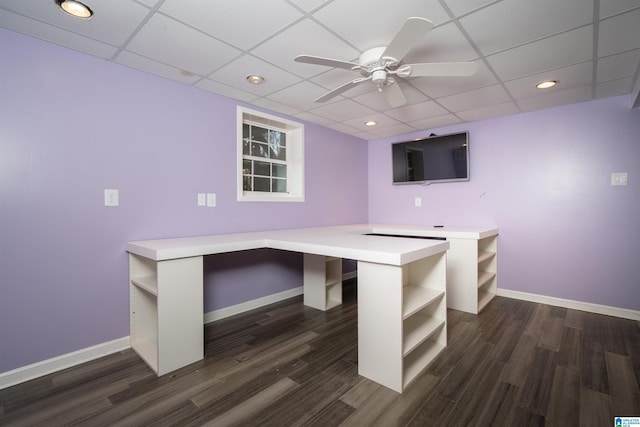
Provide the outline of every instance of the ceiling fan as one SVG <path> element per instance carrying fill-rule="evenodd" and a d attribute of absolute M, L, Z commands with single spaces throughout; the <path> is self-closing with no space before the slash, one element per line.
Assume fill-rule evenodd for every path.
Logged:
<path fill-rule="evenodd" d="M 361 54 L 357 63 L 309 55 L 301 55 L 294 58 L 297 62 L 341 68 L 359 72 L 361 76 L 332 90 L 324 95 L 316 99 L 315 102 L 324 102 L 352 88 L 370 80 L 385 97 L 391 107 L 398 107 L 408 102 L 396 78 L 450 76 L 470 76 L 476 72 L 478 65 L 474 62 L 419 63 L 413 64 L 407 64 L 401 63 L 405 56 L 433 27 L 433 23 L 426 19 L 418 17 L 410 17 L 403 25 L 388 46 L 377 47 L 368 50 Z"/>

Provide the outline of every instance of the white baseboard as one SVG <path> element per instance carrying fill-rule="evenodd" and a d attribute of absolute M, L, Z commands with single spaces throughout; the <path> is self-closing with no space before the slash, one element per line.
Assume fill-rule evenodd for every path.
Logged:
<path fill-rule="evenodd" d="M 631 320 L 640 321 L 640 311 L 584 302 L 553 297 L 505 289 L 497 288 L 497 295 L 505 297 L 550 305 L 573 309 L 611 316 L 623 318 Z"/>
<path fill-rule="evenodd" d="M 289 290 L 248 301 L 235 305 L 212 311 L 204 314 L 204 323 L 207 324 L 219 320 L 257 308 L 277 302 L 303 294 L 303 287 L 298 287 Z"/>
<path fill-rule="evenodd" d="M 12 370 L 0 374 L 0 390 L 11 386 L 77 365 L 111 354 L 130 348 L 130 341 L 129 336 L 121 338 L 76 351 Z"/>
<path fill-rule="evenodd" d="M 130 336 L 121 338 L 42 361 L 6 372 L 0 373 L 0 390 L 24 382 L 105 356 L 130 348 Z M 285 291 L 210 312 L 204 314 L 204 324 L 208 323 L 238 314 L 303 294 L 303 286 Z M 342 275 L 344 281 L 357 276 L 356 271 Z"/>

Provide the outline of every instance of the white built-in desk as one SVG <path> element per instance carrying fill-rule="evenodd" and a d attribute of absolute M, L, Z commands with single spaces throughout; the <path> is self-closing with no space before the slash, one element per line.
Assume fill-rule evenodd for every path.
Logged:
<path fill-rule="evenodd" d="M 203 256 L 215 254 L 262 248 L 270 248 L 304 253 L 304 304 L 325 310 L 341 303 L 341 262 L 342 258 L 358 260 L 358 373 L 400 393 L 446 346 L 447 262 L 445 253 L 450 246 L 450 241 L 366 235 L 372 233 L 427 237 L 428 228 L 361 225 L 342 226 L 190 237 L 129 242 L 126 248 L 130 255 L 130 328 L 131 346 L 159 376 L 204 358 L 203 273 Z M 484 232 L 470 229 L 466 233 L 476 236 L 476 248 Z"/>

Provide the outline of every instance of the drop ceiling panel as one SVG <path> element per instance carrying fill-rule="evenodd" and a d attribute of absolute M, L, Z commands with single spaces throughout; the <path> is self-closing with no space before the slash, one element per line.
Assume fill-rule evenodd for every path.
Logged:
<path fill-rule="evenodd" d="M 110 58 L 117 52 L 116 48 L 107 44 L 82 36 L 73 33 L 46 23 L 40 22 L 12 12 L 4 10 L 0 10 L 0 27 L 23 33 L 36 38 L 57 44 L 65 47 L 92 55 L 101 58 Z"/>
<path fill-rule="evenodd" d="M 318 98 L 326 93 L 326 89 L 307 81 L 303 81 L 271 94 L 267 97 L 272 100 L 287 105 L 295 106 L 297 108 L 304 111 L 317 108 L 320 104 L 314 102 L 314 99 Z M 328 103 L 333 102 L 330 99 Z M 300 94 L 306 94 L 303 96 Z"/>
<path fill-rule="evenodd" d="M 640 37 L 640 8 L 626 14 L 617 16 L 603 20 L 600 24 L 599 31 L 598 56 L 606 56 L 638 48 Z"/>
<path fill-rule="evenodd" d="M 592 39 L 592 26 L 587 26 L 541 40 L 487 57 L 488 62 L 502 80 L 509 80 L 590 60 L 593 54 Z"/>
<path fill-rule="evenodd" d="M 485 118 L 605 97 L 629 94 L 640 86 L 640 1 L 634 0 L 407 0 L 395 3 L 384 0 L 242 0 L 230 1 L 180 0 L 85 0 L 95 13 L 91 20 L 77 20 L 61 12 L 51 0 L 0 0 L 0 26 L 145 72 L 248 103 L 365 138 L 372 138 Z M 478 72 L 470 77 L 409 78 L 400 82 L 408 104 L 394 111 L 370 82 L 363 83 L 322 104 L 312 102 L 315 98 L 362 75 L 358 72 L 293 62 L 300 53 L 355 62 L 364 50 L 377 45 L 387 45 L 410 16 L 421 16 L 436 23 L 431 32 L 417 39 L 405 62 L 478 61 Z M 541 94 L 532 85 L 546 78 L 560 80 L 559 85 Z M 244 81 L 247 73 L 259 73 L 267 79 L 265 85 L 253 86 Z M 362 130 L 361 121 L 370 115 L 380 118 L 381 126 Z"/>
<path fill-rule="evenodd" d="M 202 75 L 207 75 L 240 54 L 241 52 L 199 31 L 189 27 L 165 16 L 155 14 L 127 46 L 127 50 L 166 64 L 171 64 L 180 69 Z"/>
<path fill-rule="evenodd" d="M 466 121 L 485 120 L 494 117 L 515 114 L 520 112 L 517 106 L 512 102 L 508 102 L 506 103 L 484 107 L 458 113 L 456 115 Z"/>
<path fill-rule="evenodd" d="M 593 62 L 589 61 L 584 63 L 571 66 L 526 77 L 510 81 L 505 83 L 505 87 L 514 99 L 521 99 L 539 96 L 546 94 L 551 89 L 539 89 L 535 86 L 541 82 L 549 80 L 557 80 L 558 84 L 550 92 L 555 92 L 590 85 L 593 79 Z"/>
<path fill-rule="evenodd" d="M 460 118 L 453 114 L 446 114 L 446 115 L 424 119 L 418 120 L 414 122 L 409 122 L 408 124 L 417 129 L 431 129 L 431 128 L 447 126 L 455 124 L 462 122 Z"/>
<path fill-rule="evenodd" d="M 181 70 L 165 64 L 160 63 L 130 52 L 124 51 L 119 54 L 116 58 L 116 62 L 123 65 L 143 71 L 187 84 L 192 84 L 201 78 L 201 76 L 185 72 Z"/>
<path fill-rule="evenodd" d="M 640 6 L 637 0 L 601 0 L 599 3 L 599 14 L 601 19 L 609 17 L 613 15 L 632 10 Z"/>
<path fill-rule="evenodd" d="M 375 113 L 375 111 L 351 100 L 345 99 L 328 105 L 324 105 L 318 108 L 316 108 L 310 111 L 311 113 L 339 122 L 341 122 Z"/>
<path fill-rule="evenodd" d="M 326 67 L 295 62 L 294 57 L 303 54 L 339 59 L 349 61 L 354 60 L 359 56 L 359 52 L 321 26 L 309 19 L 305 19 L 291 27 L 286 31 L 275 36 L 253 50 L 253 54 L 268 62 L 284 67 L 289 71 L 300 76 L 309 77 L 328 71 Z"/>
<path fill-rule="evenodd" d="M 196 87 L 234 99 L 240 100 L 246 102 L 250 102 L 254 101 L 259 98 L 253 94 L 236 89 L 208 79 L 204 79 L 199 81 L 195 84 Z"/>
<path fill-rule="evenodd" d="M 246 0 L 220 1 L 185 0 L 165 0 L 161 7 L 160 11 L 176 18 L 240 49 L 245 50 L 260 43 L 304 15 L 283 0 L 256 1 Z"/>
<path fill-rule="evenodd" d="M 335 0 L 312 15 L 318 21 L 355 47 L 361 52 L 378 46 L 387 46 L 403 25 L 408 17 L 423 17 L 437 24 L 450 19 L 445 11 L 437 0 L 406 0 L 388 3 L 381 7 L 375 5 L 369 0 Z"/>
<path fill-rule="evenodd" d="M 6 9 L 47 24 L 106 43 L 117 45 L 121 45 L 145 18 L 149 12 L 147 8 L 129 0 L 111 1 L 86 1 L 87 5 L 94 11 L 94 16 L 89 20 L 77 19 L 65 13 L 57 6 L 53 0 L 3 0 L 1 6 Z"/>
<path fill-rule="evenodd" d="M 326 2 L 326 0 L 291 0 L 291 4 L 292 3 L 296 5 L 306 12 L 310 12 Z"/>
<path fill-rule="evenodd" d="M 443 115 L 449 113 L 444 108 L 432 101 L 428 101 L 417 104 L 403 106 L 384 112 L 388 115 L 402 122 L 412 122 L 427 117 L 434 117 Z"/>
<path fill-rule="evenodd" d="M 509 95 L 501 85 L 494 85 L 450 96 L 437 99 L 437 102 L 452 112 L 457 112 L 470 110 L 484 106 L 504 103 L 511 100 Z"/>
<path fill-rule="evenodd" d="M 399 125 L 401 123 L 396 120 L 392 118 L 387 115 L 380 113 L 376 113 L 353 119 L 345 121 L 344 120 L 344 124 L 361 131 L 368 132 L 375 131 L 381 128 Z M 368 121 L 375 121 L 376 123 L 375 127 L 364 125 Z"/>
<path fill-rule="evenodd" d="M 502 0 L 445 0 L 445 2 L 455 15 L 459 16 L 481 8 L 494 3 L 501 1 Z"/>
<path fill-rule="evenodd" d="M 640 49 L 599 59 L 597 63 L 597 81 L 601 82 L 633 76 L 634 72 L 640 66 Z"/>
<path fill-rule="evenodd" d="M 482 52 L 487 55 L 581 26 L 591 24 L 593 19 L 593 0 L 565 0 L 561 1 L 551 0 L 522 1 L 514 0 L 505 0 L 460 19 L 460 22 Z"/>
<path fill-rule="evenodd" d="M 589 86 L 564 91 L 552 92 L 537 97 L 529 98 L 517 101 L 518 104 L 523 111 L 530 111 L 553 107 L 562 105 L 588 101 L 592 99 L 592 88 Z"/>
<path fill-rule="evenodd" d="M 244 55 L 239 58 L 234 60 L 209 76 L 209 78 L 232 87 L 261 96 L 278 91 L 299 82 L 300 78 L 250 55 Z M 264 84 L 252 84 L 247 81 L 246 77 L 252 74 L 258 74 L 265 78 Z"/>
<path fill-rule="evenodd" d="M 462 92 L 475 89 L 481 87 L 493 85 L 498 82 L 493 73 L 484 62 L 476 61 L 478 64 L 478 70 L 474 75 L 467 77 L 436 77 L 414 78 L 409 79 L 410 83 L 422 92 L 433 98 L 437 98 Z"/>
<path fill-rule="evenodd" d="M 618 96 L 628 94 L 632 85 L 632 78 L 625 78 L 623 79 L 612 80 L 605 82 L 596 84 L 595 97 L 598 99 L 609 97 Z"/>

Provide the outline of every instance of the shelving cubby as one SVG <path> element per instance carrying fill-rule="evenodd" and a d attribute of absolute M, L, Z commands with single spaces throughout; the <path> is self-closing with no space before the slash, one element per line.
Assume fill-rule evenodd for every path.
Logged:
<path fill-rule="evenodd" d="M 160 261 L 156 261 L 133 254 L 129 254 L 130 272 L 130 338 L 132 347 L 158 376 L 201 359 L 203 355 L 203 287 L 202 257 L 193 257 Z"/>
<path fill-rule="evenodd" d="M 342 258 L 330 257 L 304 253 L 304 304 L 308 306 L 322 310 L 327 310 L 342 304 Z"/>
<path fill-rule="evenodd" d="M 400 266 L 362 262 L 358 262 L 358 287 L 367 286 L 367 292 L 358 292 L 358 311 L 359 345 L 358 361 L 360 374 L 396 391 L 401 392 L 417 377 L 446 346 L 446 257 L 444 252 Z"/>
<path fill-rule="evenodd" d="M 477 301 L 477 309 L 479 313 L 495 296 L 497 291 L 497 236 L 491 236 L 486 238 L 478 240 L 478 258 Z"/>

